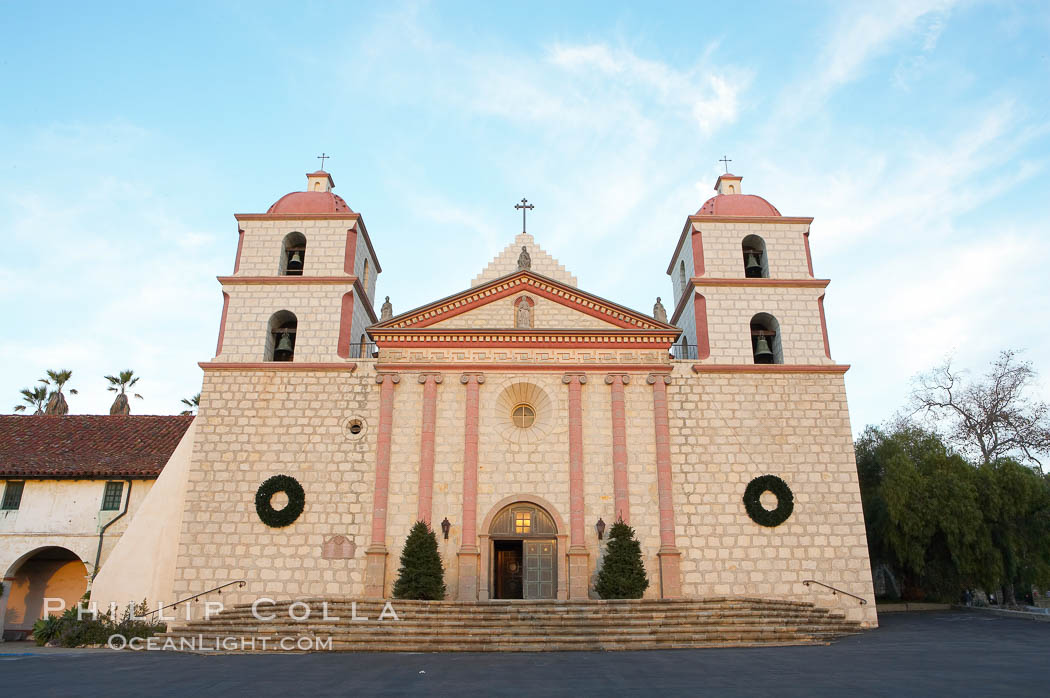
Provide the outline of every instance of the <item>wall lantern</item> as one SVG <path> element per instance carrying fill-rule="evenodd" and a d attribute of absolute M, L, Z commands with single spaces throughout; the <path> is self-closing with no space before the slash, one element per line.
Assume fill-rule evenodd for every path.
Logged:
<path fill-rule="evenodd" d="M 441 527 L 443 534 L 445 540 L 448 540 L 449 534 L 451 528 L 451 524 L 446 516 L 441 523 Z"/>
<path fill-rule="evenodd" d="M 597 533 L 598 539 L 602 541 L 606 525 L 605 523 L 600 517 L 595 526 Z"/>

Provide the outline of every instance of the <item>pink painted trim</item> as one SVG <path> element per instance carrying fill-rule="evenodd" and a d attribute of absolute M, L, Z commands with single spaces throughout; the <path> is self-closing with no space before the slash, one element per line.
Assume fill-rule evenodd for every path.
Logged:
<path fill-rule="evenodd" d="M 612 375 L 611 394 L 613 461 L 614 517 L 630 523 L 630 507 L 629 503 L 626 426 L 624 387 L 622 375 Z"/>
<path fill-rule="evenodd" d="M 344 253 L 344 272 L 354 276 L 356 257 L 357 235 L 356 228 L 352 227 L 347 229 Z"/>
<path fill-rule="evenodd" d="M 706 299 L 701 293 L 695 293 L 694 298 L 694 317 L 696 332 L 698 359 L 707 359 L 710 355 L 710 343 Z"/>
<path fill-rule="evenodd" d="M 844 374 L 850 369 L 850 365 L 846 364 L 826 365 L 816 364 L 812 365 L 784 364 L 753 365 L 749 364 L 694 364 L 692 370 L 696 373 L 752 373 L 756 374 L 771 373 L 815 373 Z"/>
<path fill-rule="evenodd" d="M 239 228 L 238 233 L 238 241 L 235 259 L 235 263 L 233 273 L 235 274 L 238 272 L 244 238 L 244 230 Z"/>
<path fill-rule="evenodd" d="M 585 546 L 584 521 L 584 490 L 583 455 L 582 383 L 579 375 L 570 375 L 568 385 L 568 398 L 569 456 L 570 514 L 570 546 Z"/>
<path fill-rule="evenodd" d="M 296 362 L 198 362 L 198 366 L 204 370 L 219 371 L 226 370 L 231 371 L 262 370 L 288 372 L 303 371 L 332 371 L 353 372 L 357 367 L 357 363 L 345 362 Z"/>
<path fill-rule="evenodd" d="M 350 348 L 353 341 L 352 334 L 352 325 L 354 306 L 354 296 L 353 292 L 347 292 L 342 297 L 340 324 L 337 342 L 337 355 L 343 358 L 349 358 L 350 354 Z"/>
<path fill-rule="evenodd" d="M 670 455 L 670 442 L 666 388 L 664 376 L 657 376 L 653 384 L 655 441 L 656 455 L 661 549 L 675 548 L 675 532 Z"/>
<path fill-rule="evenodd" d="M 694 277 L 690 280 L 695 286 L 702 287 L 776 287 L 799 288 L 826 288 L 830 283 L 830 279 L 780 279 L 758 278 L 702 278 Z"/>
<path fill-rule="evenodd" d="M 216 352 L 216 357 L 221 354 L 224 338 L 225 328 L 228 310 L 230 301 L 230 297 L 228 293 L 222 291 L 223 299 L 223 305 L 220 322 L 220 328 L 218 336 Z"/>
<path fill-rule="evenodd" d="M 692 232 L 692 250 L 694 266 L 694 276 L 703 276 L 705 272 L 705 262 L 702 233 L 699 229 Z"/>
<path fill-rule="evenodd" d="M 818 304 L 822 333 L 824 346 L 826 357 L 831 359 L 829 340 L 825 314 L 824 305 L 824 295 L 821 295 L 818 299 Z"/>
<path fill-rule="evenodd" d="M 428 374 L 424 378 L 420 451 L 420 463 L 418 483 L 418 497 L 417 520 L 425 521 L 429 526 L 432 519 L 432 508 L 435 450 L 436 410 L 437 387 L 436 375 Z"/>
<path fill-rule="evenodd" d="M 386 525 L 390 480 L 389 476 L 392 433 L 394 392 L 394 374 L 380 374 L 381 380 L 379 418 L 377 441 L 376 470 L 374 486 L 371 537 L 371 545 L 376 546 L 385 546 Z"/>
<path fill-rule="evenodd" d="M 477 546 L 476 520 L 477 513 L 478 463 L 479 433 L 479 390 L 478 375 L 466 375 L 463 483 L 462 530 L 461 548 L 472 550 Z"/>
<path fill-rule="evenodd" d="M 810 233 L 807 231 L 804 235 L 805 248 L 808 270 L 810 277 L 814 277 L 814 272 L 811 254 L 809 238 Z"/>
<path fill-rule="evenodd" d="M 350 276 L 228 276 L 216 276 L 217 280 L 224 285 L 351 285 L 357 282 L 356 277 Z"/>

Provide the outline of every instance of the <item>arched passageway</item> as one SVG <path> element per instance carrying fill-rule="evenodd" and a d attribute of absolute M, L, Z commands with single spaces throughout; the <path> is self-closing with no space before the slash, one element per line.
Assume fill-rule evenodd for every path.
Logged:
<path fill-rule="evenodd" d="M 34 623 L 44 615 L 44 598 L 63 599 L 66 608 L 74 606 L 84 594 L 87 588 L 87 570 L 85 565 L 75 553 L 63 547 L 47 546 L 31 551 L 15 562 L 7 572 L 5 584 L 10 588 L 5 590 L 6 606 L 4 611 L 3 636 L 5 640 L 26 639 L 32 631 Z"/>

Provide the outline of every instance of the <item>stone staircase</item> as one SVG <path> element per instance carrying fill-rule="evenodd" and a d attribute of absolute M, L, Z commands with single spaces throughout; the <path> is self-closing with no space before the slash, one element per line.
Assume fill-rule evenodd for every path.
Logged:
<path fill-rule="evenodd" d="M 260 614 L 277 614 L 271 621 L 254 618 L 249 604 L 233 606 L 208 619 L 177 624 L 158 639 L 169 648 L 194 651 L 303 651 L 307 650 L 427 652 L 444 651 L 503 651 L 630 650 L 818 644 L 861 631 L 860 623 L 846 620 L 842 613 L 816 607 L 813 603 L 749 598 L 715 598 L 691 600 L 422 602 L 393 600 L 389 602 L 399 618 L 378 620 L 385 603 L 331 598 L 286 601 L 260 606 Z M 311 615 L 305 620 L 292 620 L 289 611 L 302 618 L 308 606 Z M 329 616 L 339 620 L 322 619 L 324 602 Z M 351 620 L 353 613 L 368 620 Z"/>

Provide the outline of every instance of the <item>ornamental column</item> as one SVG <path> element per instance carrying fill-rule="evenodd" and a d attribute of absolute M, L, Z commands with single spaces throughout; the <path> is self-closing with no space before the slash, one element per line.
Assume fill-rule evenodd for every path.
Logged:
<path fill-rule="evenodd" d="M 586 381 L 586 374 L 565 374 L 562 382 L 568 385 L 569 470 L 570 518 L 570 546 L 568 551 L 569 581 L 569 599 L 588 599 L 588 587 L 589 575 L 588 560 L 589 556 L 585 545 L 584 506 L 583 435 L 582 400 L 582 386 Z"/>
<path fill-rule="evenodd" d="M 387 551 L 385 539 L 390 477 L 389 476 L 394 396 L 394 386 L 401 381 L 397 373 L 381 373 L 376 376 L 376 381 L 381 387 L 376 459 L 376 471 L 374 485 L 371 536 L 371 542 L 366 551 L 366 571 L 364 596 L 370 598 L 383 598 L 385 594 L 385 578 Z"/>
<path fill-rule="evenodd" d="M 466 386 L 465 407 L 462 512 L 462 536 L 461 545 L 458 555 L 458 580 L 456 599 L 473 601 L 478 599 L 479 563 L 480 551 L 477 544 L 476 520 L 477 514 L 478 461 L 479 431 L 478 427 L 479 405 L 479 386 L 485 379 L 482 374 L 470 373 L 461 375 L 460 382 Z"/>
<path fill-rule="evenodd" d="M 628 483 L 625 403 L 624 387 L 629 381 L 629 376 L 625 374 L 612 374 L 605 377 L 605 383 L 611 386 L 611 396 L 614 504 L 614 520 L 621 519 L 626 523 L 630 522 Z"/>
<path fill-rule="evenodd" d="M 434 373 L 419 374 L 418 380 L 423 386 L 422 420 L 420 446 L 420 460 L 418 482 L 418 497 L 417 520 L 426 522 L 430 526 L 432 519 L 432 505 L 434 470 L 437 385 L 443 382 L 443 375 Z"/>
<path fill-rule="evenodd" d="M 666 387 L 671 381 L 670 376 L 665 374 L 650 374 L 646 381 L 653 386 L 655 439 L 658 486 L 660 532 L 661 545 L 658 554 L 660 573 L 660 590 L 661 598 L 681 598 L 680 551 L 676 548 L 673 500 L 673 489 L 670 459 L 670 441 Z"/>

